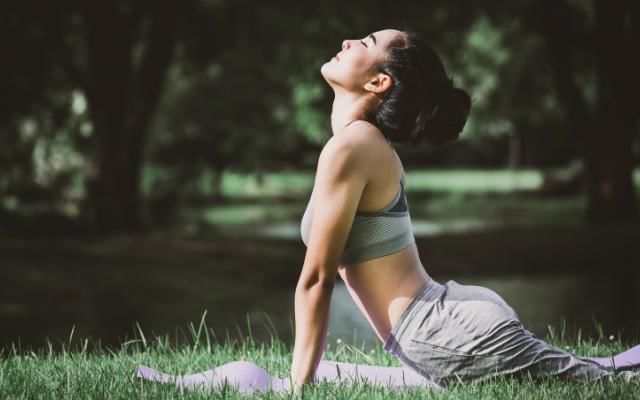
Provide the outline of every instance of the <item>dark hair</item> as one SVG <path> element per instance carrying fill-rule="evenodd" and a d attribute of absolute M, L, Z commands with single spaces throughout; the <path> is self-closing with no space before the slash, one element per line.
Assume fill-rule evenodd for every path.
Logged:
<path fill-rule="evenodd" d="M 466 123 L 471 105 L 471 100 L 467 92 L 459 88 L 454 87 L 453 82 L 447 75 L 439 56 L 420 36 L 413 32 L 407 31 L 395 38 L 388 44 L 386 56 L 379 66 L 380 71 L 392 77 L 392 87 L 384 94 L 381 105 L 372 117 L 373 121 L 386 137 L 393 142 L 408 142 L 413 145 L 423 140 L 436 146 L 456 139 Z"/>

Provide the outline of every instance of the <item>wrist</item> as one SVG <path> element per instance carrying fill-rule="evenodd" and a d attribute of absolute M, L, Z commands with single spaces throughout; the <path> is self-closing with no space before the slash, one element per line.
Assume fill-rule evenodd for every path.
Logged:
<path fill-rule="evenodd" d="M 303 381 L 297 379 L 292 376 L 291 379 L 292 385 L 291 383 L 291 388 L 294 393 L 298 393 L 302 391 L 304 387 L 305 388 L 312 384 L 316 383 L 315 375 Z"/>

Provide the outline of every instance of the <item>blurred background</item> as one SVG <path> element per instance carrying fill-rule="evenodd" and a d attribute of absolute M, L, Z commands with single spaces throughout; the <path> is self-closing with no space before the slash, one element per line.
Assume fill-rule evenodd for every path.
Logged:
<path fill-rule="evenodd" d="M 435 280 L 487 286 L 502 295 L 516 310 L 525 326 L 541 337 L 553 329 L 592 338 L 638 340 L 640 317 L 640 232 L 637 197 L 640 191 L 639 76 L 640 3 L 631 0 L 351 1 L 143 0 L 61 1 L 9 0 L 0 5 L 0 93 L 0 347 L 37 347 L 87 338 L 114 346 L 134 336 L 140 326 L 145 333 L 182 340 L 188 324 L 205 317 L 220 341 L 252 335 L 257 340 L 293 338 L 293 293 L 305 252 L 298 226 L 310 194 L 319 151 L 331 134 L 329 123 L 332 94 L 318 71 L 341 47 L 341 41 L 388 27 L 417 30 L 439 52 L 456 86 L 466 89 L 473 99 L 471 116 L 459 140 L 439 148 L 395 146 L 407 174 L 408 199 L 422 263 Z M 377 339 L 339 281 L 332 299 L 329 339 L 372 346 Z"/>

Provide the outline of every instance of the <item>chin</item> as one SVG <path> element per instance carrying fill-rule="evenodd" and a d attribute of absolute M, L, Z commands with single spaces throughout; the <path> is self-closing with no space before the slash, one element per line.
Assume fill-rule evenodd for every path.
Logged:
<path fill-rule="evenodd" d="M 321 75 L 326 79 L 328 79 L 328 75 L 330 75 L 330 70 L 329 72 L 331 62 L 326 62 L 321 66 L 320 71 Z"/>
<path fill-rule="evenodd" d="M 330 70 L 330 62 L 326 62 L 328 63 L 323 64 L 321 68 L 320 69 L 320 73 L 325 80 L 331 85 L 333 83 L 332 74 Z"/>
<path fill-rule="evenodd" d="M 331 87 L 343 86 L 342 77 L 333 64 L 333 62 L 329 61 L 322 65 L 320 72 L 323 77 Z"/>

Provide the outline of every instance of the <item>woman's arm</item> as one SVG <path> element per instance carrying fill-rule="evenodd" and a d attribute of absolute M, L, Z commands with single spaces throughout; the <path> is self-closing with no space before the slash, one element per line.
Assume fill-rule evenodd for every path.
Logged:
<path fill-rule="evenodd" d="M 313 192 L 314 198 L 313 221 L 309 237 L 307 250 L 295 294 L 295 339 L 291 375 L 293 385 L 297 388 L 310 381 L 315 381 L 315 371 L 321 358 L 327 334 L 330 302 L 340 258 L 345 246 L 363 190 L 367 183 L 365 169 L 361 166 L 367 156 L 363 152 L 364 146 L 359 146 L 353 137 L 349 137 L 345 129 L 337 136 L 333 136 L 327 143 L 320 154 Z"/>

